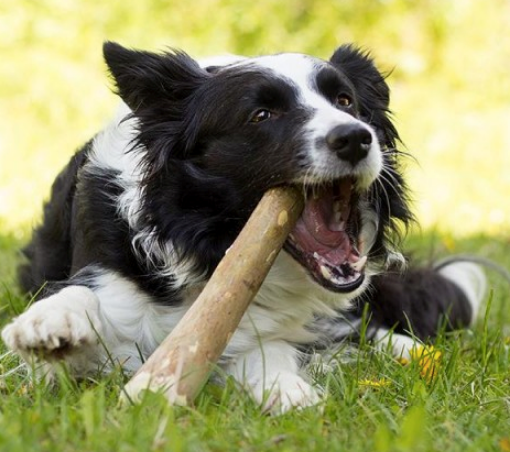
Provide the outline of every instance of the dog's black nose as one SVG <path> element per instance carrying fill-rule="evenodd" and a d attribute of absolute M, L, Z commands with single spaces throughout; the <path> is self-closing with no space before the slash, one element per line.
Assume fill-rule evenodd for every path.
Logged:
<path fill-rule="evenodd" d="M 335 127 L 327 133 L 325 140 L 328 147 L 331 151 L 335 152 L 340 159 L 347 161 L 353 166 L 363 159 L 367 156 L 372 142 L 372 136 L 369 130 L 361 125 L 355 124 L 350 124 L 346 125 L 340 125 Z"/>

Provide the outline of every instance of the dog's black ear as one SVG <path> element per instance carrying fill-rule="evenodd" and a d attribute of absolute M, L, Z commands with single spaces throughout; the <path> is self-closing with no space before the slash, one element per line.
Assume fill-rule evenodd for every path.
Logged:
<path fill-rule="evenodd" d="M 387 108 L 389 104 L 389 89 L 384 77 L 376 67 L 373 60 L 368 53 L 363 51 L 351 44 L 347 44 L 338 48 L 334 53 L 330 59 L 331 63 L 342 71 L 352 82 L 360 95 L 364 98 L 378 102 L 378 107 L 382 107 Z"/>
<path fill-rule="evenodd" d="M 131 50 L 113 42 L 106 42 L 103 46 L 103 53 L 110 72 L 115 81 L 119 95 L 135 113 L 147 108 L 157 110 L 159 105 L 164 102 L 183 100 L 201 84 L 210 75 L 201 68 L 196 61 L 183 52 L 178 52 L 158 54 L 144 51 Z"/>
<path fill-rule="evenodd" d="M 389 105 L 390 97 L 389 88 L 384 77 L 375 65 L 373 60 L 368 53 L 361 50 L 351 44 L 347 44 L 338 48 L 330 58 L 330 62 L 349 78 L 353 84 L 358 94 L 360 113 L 364 119 L 384 134 L 385 140 L 389 146 L 393 147 L 398 136 L 397 132 L 392 123 L 389 117 Z"/>

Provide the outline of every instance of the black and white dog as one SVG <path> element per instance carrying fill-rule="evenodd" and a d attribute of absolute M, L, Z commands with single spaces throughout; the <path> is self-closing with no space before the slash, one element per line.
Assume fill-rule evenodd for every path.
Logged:
<path fill-rule="evenodd" d="M 64 360 L 75 375 L 86 375 L 120 362 L 128 371 L 135 371 L 174 327 L 193 302 L 263 194 L 270 187 L 289 184 L 300 187 L 306 196 L 305 210 L 219 362 L 226 373 L 238 380 L 265 409 L 279 412 L 318 403 L 320 393 L 299 373 L 304 351 L 333 344 L 355 334 L 364 303 L 370 304 L 370 333 L 382 344 L 391 328 L 393 353 L 405 355 L 413 344 L 409 331 L 422 339 L 433 336 L 442 320 L 451 328 L 470 325 L 485 291 L 485 278 L 477 265 L 457 262 L 439 269 L 395 270 L 403 260 L 394 239 L 412 219 L 406 200 L 405 184 L 398 165 L 397 132 L 389 117 L 389 89 L 370 57 L 350 45 L 339 47 L 328 62 L 302 54 L 280 54 L 253 58 L 229 57 L 199 63 L 180 51 L 161 54 L 129 50 L 111 42 L 104 45 L 105 58 L 123 103 L 115 119 L 78 152 L 55 181 L 42 223 L 25 252 L 30 262 L 20 272 L 22 288 L 33 293 L 46 283 L 37 302 L 3 329 L 2 337 L 8 347 L 28 361 L 36 358 L 49 372 L 57 360 Z"/>

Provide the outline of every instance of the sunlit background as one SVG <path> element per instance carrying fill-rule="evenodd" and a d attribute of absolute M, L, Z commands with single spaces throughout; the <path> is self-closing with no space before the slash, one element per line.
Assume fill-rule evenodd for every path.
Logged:
<path fill-rule="evenodd" d="M 108 119 L 116 104 L 102 59 L 101 46 L 104 40 L 116 40 L 125 45 L 159 51 L 167 47 L 180 48 L 196 57 L 225 53 L 256 54 L 285 51 L 297 51 L 327 58 L 339 44 L 352 41 L 370 50 L 381 68 L 388 73 L 393 95 L 392 107 L 397 125 L 407 148 L 418 160 L 406 163 L 415 200 L 415 209 L 424 228 L 432 228 L 460 237 L 476 233 L 505 234 L 510 230 L 510 110 L 510 0 L 424 0 L 420 1 L 400 0 L 302 0 L 298 1 L 264 0 L 245 2 L 230 0 L 157 1 L 115 0 L 100 2 L 89 0 L 1 0 L 0 12 L 0 233 L 12 233 L 23 236 L 40 215 L 42 201 L 47 195 L 54 176 L 78 146 L 93 135 Z"/>

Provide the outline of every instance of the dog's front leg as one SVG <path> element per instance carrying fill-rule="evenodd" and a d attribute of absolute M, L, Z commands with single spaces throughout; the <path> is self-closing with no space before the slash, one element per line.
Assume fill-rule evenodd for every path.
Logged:
<path fill-rule="evenodd" d="M 247 390 L 257 403 L 261 405 L 263 411 L 275 414 L 281 414 L 293 408 L 302 408 L 318 404 L 321 399 L 318 391 L 307 382 L 299 373 L 299 362 L 298 351 L 291 345 L 283 341 L 272 341 L 259 344 L 257 348 L 241 355 L 227 367 L 227 373 L 233 376 Z"/>

